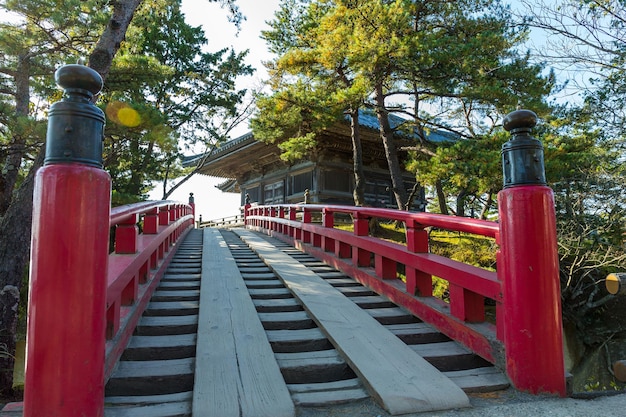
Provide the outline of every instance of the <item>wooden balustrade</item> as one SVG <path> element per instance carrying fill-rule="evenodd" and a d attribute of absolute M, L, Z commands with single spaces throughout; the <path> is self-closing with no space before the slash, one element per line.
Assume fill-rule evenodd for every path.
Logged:
<path fill-rule="evenodd" d="M 482 357 L 504 369 L 524 365 L 533 376 L 512 380 L 519 388 L 533 392 L 554 392 L 564 395 L 564 374 L 557 365 L 548 371 L 526 364 L 510 364 L 511 360 L 522 360 L 516 347 L 506 348 L 504 340 L 515 340 L 519 331 L 510 323 L 516 319 L 508 316 L 505 327 L 505 311 L 512 311 L 511 306 L 522 301 L 527 305 L 519 311 L 540 320 L 544 311 L 528 301 L 529 284 L 521 290 L 511 291 L 506 302 L 503 287 L 514 261 L 508 260 L 509 269 L 504 268 L 500 236 L 502 223 L 443 215 L 361 207 L 306 205 L 245 206 L 246 227 L 267 233 L 311 254 L 389 298 Z M 491 271 L 431 253 L 427 227 L 493 238 L 499 247 L 494 259 L 499 265 L 498 271 Z M 396 243 L 370 236 L 369 223 L 372 218 L 404 223 L 406 244 Z M 441 278 L 449 282 L 449 303 L 432 296 L 433 276 Z M 351 232 L 334 228 L 336 214 L 350 215 L 354 227 Z M 485 299 L 490 299 L 495 305 L 495 323 L 486 321 Z M 559 360 L 559 344 L 551 342 L 550 350 L 554 362 Z M 547 303 L 558 294 L 558 287 L 547 294 L 538 294 Z M 542 345 L 541 340 L 536 340 L 536 356 L 541 355 Z M 506 257 L 516 257 L 512 249 L 507 248 Z M 537 221 L 536 233 L 540 233 L 543 224 Z M 505 302 L 509 304 L 509 310 L 504 309 Z M 552 231 L 546 227 L 546 236 Z M 552 257 L 553 253 L 547 253 L 546 258 Z"/>
<path fill-rule="evenodd" d="M 496 326 L 485 321 L 485 297 L 493 300 L 497 305 L 502 303 L 502 288 L 497 273 L 449 259 L 429 252 L 427 227 L 435 227 L 446 230 L 469 233 L 497 239 L 499 232 L 498 223 L 480 220 L 432 214 L 403 212 L 395 210 L 341 206 L 301 205 L 281 205 L 248 207 L 245 221 L 250 227 L 265 231 L 304 249 L 402 305 L 426 321 L 434 324 L 448 336 L 460 340 L 479 355 L 492 362 L 497 361 L 493 341 L 497 340 Z M 406 245 L 394 243 L 368 235 L 370 218 L 404 222 L 406 232 Z M 432 296 L 432 276 L 448 280 L 450 287 L 450 300 L 449 304 Z M 339 213 L 350 215 L 353 220 L 353 232 L 334 228 L 334 216 Z M 321 223 L 313 223 L 314 214 L 321 214 Z M 398 266 L 404 271 L 404 280 L 399 279 Z M 463 324 L 481 323 L 480 329 Z M 297 213 L 301 213 L 301 220 L 297 220 Z"/>
<path fill-rule="evenodd" d="M 109 377 L 115 364 L 119 358 L 152 294 L 168 265 L 173 252 L 171 247 L 194 226 L 193 206 L 171 201 L 155 201 L 138 203 L 111 209 L 110 227 L 115 227 L 115 243 L 114 252 L 109 254 L 106 302 L 106 344 L 105 381 Z M 143 234 L 139 230 L 138 224 L 142 224 Z"/>

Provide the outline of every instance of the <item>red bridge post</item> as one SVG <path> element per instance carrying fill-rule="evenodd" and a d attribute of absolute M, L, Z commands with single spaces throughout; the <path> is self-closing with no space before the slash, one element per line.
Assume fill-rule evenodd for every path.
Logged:
<path fill-rule="evenodd" d="M 102 168 L 102 143 L 105 118 L 103 112 L 90 101 L 102 87 L 102 78 L 94 71 L 81 65 L 67 65 L 57 70 L 55 77 L 57 84 L 66 90 L 64 99 L 52 105 L 50 110 L 44 167 L 37 172 L 35 181 L 30 276 L 24 403 L 24 417 L 71 417 L 86 416 L 99 417 L 104 415 L 105 312 L 110 204 L 110 177 Z"/>
<path fill-rule="evenodd" d="M 566 391 L 562 331 L 559 272 L 554 201 L 552 190 L 546 185 L 543 161 L 543 149 L 541 143 L 529 135 L 537 120 L 537 116 L 529 110 L 519 110 L 507 115 L 502 124 L 514 137 L 502 147 L 504 181 L 504 188 L 498 195 L 500 226 L 501 259 L 503 264 L 498 266 L 499 274 L 503 278 L 504 316 L 504 335 L 507 374 L 516 388 L 533 393 L 552 393 L 564 396 Z"/>

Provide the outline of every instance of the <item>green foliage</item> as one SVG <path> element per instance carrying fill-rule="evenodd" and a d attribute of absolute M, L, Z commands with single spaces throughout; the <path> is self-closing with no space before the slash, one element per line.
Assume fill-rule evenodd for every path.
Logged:
<path fill-rule="evenodd" d="M 438 231 L 433 230 L 429 234 L 431 252 L 464 263 L 490 270 L 495 270 L 496 252 L 497 247 L 493 239 L 458 232 Z"/>
<path fill-rule="evenodd" d="M 226 49 L 211 53 L 205 51 L 207 41 L 201 28 L 186 24 L 178 0 L 152 0 L 144 2 L 137 12 L 124 42 L 115 59 L 106 85 L 106 89 L 100 100 L 108 117 L 105 146 L 105 166 L 112 176 L 114 203 L 126 203 L 143 199 L 154 181 L 166 181 L 184 174 L 180 161 L 183 151 L 197 144 L 210 145 L 225 140 L 222 131 L 227 120 L 234 117 L 246 91 L 235 88 L 236 76 L 252 73 L 252 69 L 243 63 L 246 53 L 239 54 Z"/>
<path fill-rule="evenodd" d="M 590 377 L 587 382 L 583 387 L 585 392 L 606 391 L 620 391 L 624 389 L 624 384 L 620 384 L 620 383 L 614 380 L 610 382 L 608 387 L 604 385 L 601 385 L 600 381 L 596 380 L 594 377 Z"/>
<path fill-rule="evenodd" d="M 543 66 L 531 64 L 528 55 L 519 54 L 516 48 L 526 37 L 526 28 L 512 23 L 507 9 L 497 0 L 435 1 L 430 2 L 365 0 L 357 1 L 308 1 L 285 0 L 271 25 L 273 30 L 264 32 L 264 37 L 278 57 L 270 65 L 275 99 L 288 90 L 306 93 L 323 91 L 309 99 L 307 107 L 316 110 L 324 107 L 315 104 L 319 99 L 330 101 L 347 113 L 362 106 L 374 108 L 380 118 L 385 119 L 390 111 L 407 116 L 411 120 L 402 127 L 412 133 L 443 129 L 468 140 L 433 150 L 421 142 L 412 156 L 417 160 L 410 165 L 420 182 L 433 184 L 438 180 L 446 182 L 450 194 L 462 193 L 477 196 L 498 191 L 497 149 L 504 137 L 493 130 L 502 117 L 521 103 L 539 112 L 545 112 L 544 96 L 553 88 L 553 75 L 542 76 Z M 304 135 L 291 133 L 302 120 L 286 115 L 267 115 L 283 107 L 260 105 L 254 132 L 269 141 L 296 140 Z M 471 178 L 478 166 L 460 163 L 469 153 L 489 162 L 479 168 L 483 177 Z M 395 189 L 404 189 L 394 158 L 390 156 L 389 165 Z M 392 135 L 385 133 L 382 141 L 393 141 Z M 273 123 L 262 123 L 273 118 Z"/>
<path fill-rule="evenodd" d="M 257 99 L 257 114 L 249 122 L 256 139 L 269 143 L 276 143 L 282 151 L 281 158 L 287 161 L 296 161 L 309 156 L 316 146 L 315 135 L 339 118 L 340 110 L 327 97 L 325 98 L 320 90 L 316 90 L 303 81 L 298 81 L 293 84 L 286 84 L 272 95 L 260 95 Z"/>

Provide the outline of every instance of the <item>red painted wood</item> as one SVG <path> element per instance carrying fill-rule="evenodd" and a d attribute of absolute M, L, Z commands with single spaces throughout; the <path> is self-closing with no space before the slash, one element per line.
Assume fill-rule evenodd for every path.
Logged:
<path fill-rule="evenodd" d="M 132 254 L 137 252 L 138 246 L 138 242 L 139 230 L 137 226 L 138 218 L 137 214 L 133 214 L 118 223 L 115 229 L 115 252 L 119 254 Z"/>
<path fill-rule="evenodd" d="M 449 284 L 450 304 L 450 311 L 453 316 L 468 323 L 479 323 L 485 321 L 485 308 L 484 297 L 479 294 L 473 292 L 454 284 Z"/>
<path fill-rule="evenodd" d="M 170 251 L 162 262 L 152 270 L 151 279 L 144 285 L 140 285 L 138 289 L 137 301 L 133 305 L 120 308 L 119 313 L 120 321 L 119 328 L 114 337 L 107 341 L 106 346 L 106 358 L 104 363 L 105 381 L 110 377 L 118 360 L 121 356 L 128 343 L 141 316 L 145 310 L 154 291 L 158 285 L 170 262 L 176 251 Z M 182 222 L 182 232 L 180 238 L 182 240 L 192 228 L 189 220 L 185 225 L 184 219 Z M 146 248 L 152 247 L 154 242 L 150 243 L 146 243 Z M 138 253 L 146 255 L 145 250 Z"/>
<path fill-rule="evenodd" d="M 24 416 L 71 417 L 88 416 L 99 417 L 104 415 L 104 356 L 106 324 L 105 311 L 110 202 L 110 177 L 106 172 L 98 168 L 77 164 L 57 164 L 42 167 L 36 174 L 33 201 L 33 215 L 26 362 L 24 404 Z"/>
<path fill-rule="evenodd" d="M 545 186 L 517 186 L 500 191 L 498 198 L 501 231 L 500 236 L 503 265 L 498 265 L 502 270 L 504 297 L 504 340 L 506 347 L 507 374 L 516 388 L 533 393 L 547 392 L 562 395 L 566 394 L 562 333 L 559 269 L 556 232 L 556 219 L 552 189 Z"/>
<path fill-rule="evenodd" d="M 165 226 L 169 224 L 169 208 L 168 204 L 163 206 L 159 207 L 159 214 L 158 212 L 159 224 L 161 226 Z"/>
<path fill-rule="evenodd" d="M 375 267 L 376 275 L 381 278 L 386 279 L 397 279 L 397 266 L 395 261 L 391 259 L 375 253 Z"/>
<path fill-rule="evenodd" d="M 495 326 L 485 323 L 475 324 L 469 327 L 460 319 L 451 314 L 450 305 L 432 297 L 432 275 L 439 276 L 460 287 L 460 296 L 453 296 L 460 301 L 454 313 L 470 321 L 482 321 L 484 308 L 480 303 L 485 296 L 494 299 L 499 307 L 502 301 L 502 289 L 495 272 L 485 270 L 428 253 L 427 233 L 423 229 L 428 223 L 422 213 L 418 222 L 405 212 L 384 210 L 384 215 L 391 216 L 390 212 L 397 214 L 398 219 L 405 219 L 408 225 L 407 245 L 401 245 L 368 236 L 368 224 L 370 216 L 376 213 L 376 209 L 368 209 L 365 215 L 360 208 L 331 206 L 325 212 L 349 212 L 355 218 L 354 233 L 327 227 L 320 225 L 284 219 L 271 219 L 271 221 L 284 224 L 297 232 L 287 236 L 262 228 L 256 228 L 283 239 L 314 254 L 339 269 L 409 309 L 425 321 L 435 325 L 444 333 L 462 343 L 487 360 L 495 361 L 497 356 L 493 350 L 498 344 L 495 335 Z M 336 247 L 350 248 L 351 262 L 319 249 L 302 239 L 297 239 L 298 231 L 305 235 L 320 236 L 324 239 L 334 239 Z M 488 235 L 498 236 L 493 223 L 479 221 L 464 229 L 478 230 Z M 396 279 L 396 263 L 406 265 L 407 285 Z M 307 216 L 317 209 L 321 211 L 325 207 L 307 205 L 306 208 L 299 206 L 289 206 L 290 210 L 304 209 Z M 375 269 L 370 269 L 370 253 L 377 260 Z M 447 223 L 440 216 L 436 216 L 436 224 Z M 447 222 L 450 227 L 456 227 L 457 221 Z M 259 221 L 268 220 L 259 215 Z M 421 293 L 422 297 L 415 297 L 416 292 Z M 382 280 L 378 275 L 386 277 Z"/>
<path fill-rule="evenodd" d="M 144 214 L 143 233 L 146 234 L 158 234 L 158 208 L 153 208 L 148 211 Z"/>

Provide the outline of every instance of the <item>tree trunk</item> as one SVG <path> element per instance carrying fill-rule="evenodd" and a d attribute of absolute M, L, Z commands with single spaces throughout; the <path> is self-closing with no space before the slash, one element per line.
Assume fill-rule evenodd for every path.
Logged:
<path fill-rule="evenodd" d="M 487 213 L 489 209 L 493 203 L 493 193 L 489 192 L 487 196 L 487 199 L 483 206 L 479 216 L 480 219 L 485 220 L 486 218 Z"/>
<path fill-rule="evenodd" d="M 10 204 L 18 177 L 26 146 L 25 141 L 20 132 L 16 132 L 9 147 L 3 170 L 0 176 L 0 218 L 4 215 Z M 22 54 L 18 58 L 14 80 L 16 92 L 15 97 L 15 114 L 17 118 L 21 118 L 28 117 L 29 113 L 30 93 L 29 87 L 30 71 L 30 56 L 27 54 Z"/>
<path fill-rule="evenodd" d="M 351 124 L 351 133 L 353 152 L 353 167 L 355 183 L 353 194 L 354 202 L 355 206 L 365 206 L 365 177 L 363 168 L 362 153 L 362 146 L 360 137 L 359 120 L 359 110 L 350 110 Z"/>
<path fill-rule="evenodd" d="M 388 112 L 385 106 L 384 100 L 382 83 L 376 84 L 376 112 L 379 123 L 379 129 L 384 148 L 392 183 L 392 190 L 396 200 L 397 206 L 399 210 L 405 210 L 408 197 L 402 176 L 402 172 L 399 161 L 391 127 L 388 118 Z"/>
<path fill-rule="evenodd" d="M 136 10 L 143 0 L 120 0 L 113 2 L 114 8 L 110 20 L 89 57 L 88 66 L 97 71 L 102 77 L 104 81 L 107 78 L 114 56 L 119 49 Z"/>
<path fill-rule="evenodd" d="M 22 278 L 29 259 L 33 201 L 34 175 L 37 169 L 42 166 L 46 151 L 42 147 L 28 174 L 12 200 L 0 222 L 0 260 L 0 336 L 0 343 L 6 344 L 7 350 L 10 355 L 14 355 L 15 351 L 16 329 L 19 299 Z M 104 81 L 108 75 L 113 58 L 118 50 L 137 7 L 141 4 L 142 0 L 119 0 L 114 3 L 114 9 L 110 20 L 89 59 L 89 66 L 101 74 Z M 0 393 L 12 393 L 14 359 L 10 357 L 4 359 L 0 357 Z"/>
<path fill-rule="evenodd" d="M 464 189 L 461 189 L 456 199 L 456 215 L 461 217 L 465 217 L 465 202 L 467 194 L 467 190 L 463 188 Z"/>
<path fill-rule="evenodd" d="M 42 166 L 45 152 L 42 147 L 37 157 L 25 180 L 18 189 L 16 195 L 0 223 L 0 235 L 4 237 L 0 241 L 0 281 L 2 288 L 0 292 L 0 344 L 4 344 L 9 354 L 7 358 L 0 357 L 0 394 L 12 393 L 14 359 L 10 355 L 14 355 L 15 351 L 19 299 L 22 281 L 29 260 L 30 242 L 31 238 L 34 176 L 38 168 Z"/>
<path fill-rule="evenodd" d="M 439 208 L 441 214 L 448 215 L 449 213 L 446 201 L 446 197 L 444 192 L 443 190 L 443 186 L 441 180 L 437 180 L 435 184 L 436 191 Z"/>

